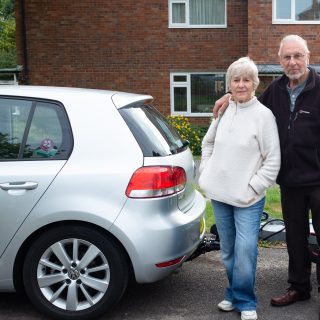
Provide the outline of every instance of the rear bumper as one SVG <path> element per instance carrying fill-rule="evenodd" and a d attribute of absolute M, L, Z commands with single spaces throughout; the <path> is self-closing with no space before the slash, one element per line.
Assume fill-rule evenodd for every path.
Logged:
<path fill-rule="evenodd" d="M 192 253 L 196 250 L 204 235 L 204 230 L 200 232 L 205 213 L 205 201 L 201 194 L 196 191 L 193 205 L 191 209 L 186 213 L 181 212 L 177 206 L 177 196 L 170 197 L 166 199 L 154 199 L 146 200 L 128 199 L 126 205 L 110 231 L 116 236 L 126 249 L 131 260 L 133 267 L 136 280 L 139 283 L 152 282 L 162 279 L 171 273 L 190 257 Z M 173 265 L 159 268 L 157 264 L 173 260 L 182 257 L 181 261 Z"/>

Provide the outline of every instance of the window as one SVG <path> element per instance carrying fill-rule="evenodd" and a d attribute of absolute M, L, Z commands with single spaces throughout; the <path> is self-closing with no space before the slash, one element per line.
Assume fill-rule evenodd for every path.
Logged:
<path fill-rule="evenodd" d="M 162 114 L 159 113 L 156 109 L 149 105 L 143 105 L 138 103 L 122 108 L 118 110 L 128 125 L 139 144 L 145 157 L 150 157 L 167 156 L 181 152 L 186 149 L 187 145 L 181 138 L 174 128 L 172 128 Z"/>
<path fill-rule="evenodd" d="M 8 72 L 3 69 L 1 70 L 0 68 L 0 85 L 18 85 L 17 74 L 13 72 L 8 71 Z"/>
<path fill-rule="evenodd" d="M 225 75 L 224 73 L 171 73 L 171 94 L 170 92 L 171 99 L 171 113 L 174 115 L 210 116 L 212 116 L 212 109 L 215 101 L 224 95 L 226 86 Z"/>
<path fill-rule="evenodd" d="M 207 27 L 216 28 L 222 28 L 226 27 L 226 0 L 169 0 L 169 27 L 174 28 L 209 28 Z"/>
<path fill-rule="evenodd" d="M 13 99 L 0 99 L 0 160 L 19 160 L 67 159 L 71 151 L 72 146 L 71 133 L 67 119 L 61 106 L 52 103 L 29 101 Z"/>
<path fill-rule="evenodd" d="M 284 24 L 316 24 L 320 23 L 320 0 L 273 0 L 273 23 Z"/>

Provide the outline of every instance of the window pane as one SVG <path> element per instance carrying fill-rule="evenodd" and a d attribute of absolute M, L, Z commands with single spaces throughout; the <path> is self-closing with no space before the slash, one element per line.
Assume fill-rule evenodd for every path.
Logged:
<path fill-rule="evenodd" d="M 190 16 L 190 25 L 216 25 L 225 24 L 225 0 L 190 0 L 189 4 Z"/>
<path fill-rule="evenodd" d="M 32 103 L 29 101 L 18 100 L 8 99 L 0 99 L 0 159 L 17 159 L 25 130 L 26 125 Z"/>
<path fill-rule="evenodd" d="M 186 112 L 187 110 L 187 88 L 185 87 L 174 87 L 174 111 L 176 112 L 183 111 L 181 112 Z"/>
<path fill-rule="evenodd" d="M 225 92 L 225 75 L 203 74 L 195 74 L 191 76 L 191 113 L 211 113 L 214 104 L 216 100 L 220 98 Z"/>
<path fill-rule="evenodd" d="M 276 18 L 279 19 L 291 19 L 291 0 L 277 0 L 276 5 Z"/>
<path fill-rule="evenodd" d="M 158 111 L 153 106 L 137 104 L 132 104 L 127 107 L 121 108 L 119 111 L 129 127 L 137 141 L 138 141 L 144 155 L 144 156 L 148 157 L 167 156 L 171 154 L 180 152 L 185 149 L 185 145 L 177 132 Z"/>
<path fill-rule="evenodd" d="M 187 81 L 187 77 L 185 76 L 174 76 L 174 82 L 186 82 Z"/>
<path fill-rule="evenodd" d="M 296 15 L 295 19 L 298 21 L 302 20 L 303 21 L 316 21 L 320 20 L 319 18 L 320 12 L 320 1 L 312 0 L 299 0 L 301 1 L 296 1 Z"/>
<path fill-rule="evenodd" d="M 49 103 L 37 103 L 33 118 L 31 124 L 24 153 L 24 158 L 46 158 L 63 159 L 67 157 L 71 150 L 71 142 L 69 128 L 66 122 L 63 126 L 66 121 L 62 112 L 62 109 L 57 105 Z"/>
<path fill-rule="evenodd" d="M 29 132 L 26 147 L 24 151 L 24 157 L 29 158 L 29 157 L 36 158 L 34 157 L 46 158 L 54 156 L 56 154 L 57 150 L 61 143 L 62 137 L 61 128 L 59 123 L 57 119 L 57 116 L 53 108 L 46 104 L 41 105 L 37 106 L 34 115 Z"/>
<path fill-rule="evenodd" d="M 175 23 L 186 23 L 186 16 L 185 3 L 173 3 L 172 6 L 172 22 Z"/>

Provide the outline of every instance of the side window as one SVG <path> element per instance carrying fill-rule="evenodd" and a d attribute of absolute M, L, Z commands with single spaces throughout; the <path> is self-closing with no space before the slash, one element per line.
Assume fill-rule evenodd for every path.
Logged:
<path fill-rule="evenodd" d="M 21 146 L 23 139 L 26 126 L 32 105 L 32 101 L 28 101 L 9 99 L 0 99 L 0 160 L 18 159 Z"/>
<path fill-rule="evenodd" d="M 13 159 L 27 160 L 58 159 L 67 159 L 72 149 L 72 139 L 71 132 L 67 118 L 62 107 L 54 103 L 6 99 L 0 99 L 0 160 Z"/>
<path fill-rule="evenodd" d="M 49 103 L 38 102 L 36 105 L 30 126 L 23 154 L 23 158 L 61 158 L 61 154 L 67 152 L 66 148 L 70 148 L 70 146 L 64 145 L 63 147 L 63 141 L 64 137 L 61 122 L 61 116 L 60 112 L 61 108 L 56 105 Z"/>

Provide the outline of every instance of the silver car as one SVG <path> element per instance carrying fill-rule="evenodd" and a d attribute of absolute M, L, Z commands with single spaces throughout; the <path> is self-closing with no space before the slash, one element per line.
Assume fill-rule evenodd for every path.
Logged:
<path fill-rule="evenodd" d="M 58 319 L 87 319 L 99 316 L 117 303 L 126 289 L 130 275 L 139 283 L 154 282 L 169 275 L 192 255 L 204 235 L 205 224 L 204 220 L 205 200 L 194 187 L 195 165 L 188 145 L 152 105 L 152 96 L 100 90 L 69 88 L 21 86 L 0 86 L 0 196 L 1 210 L 0 237 L 0 291 L 7 292 L 23 289 L 37 308 L 48 316 Z"/>

